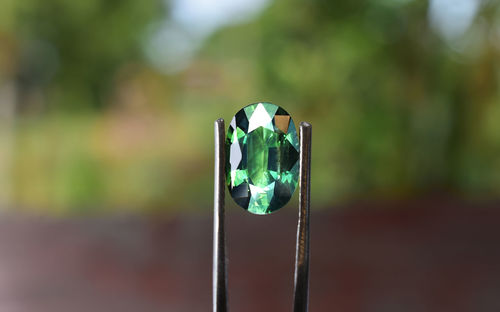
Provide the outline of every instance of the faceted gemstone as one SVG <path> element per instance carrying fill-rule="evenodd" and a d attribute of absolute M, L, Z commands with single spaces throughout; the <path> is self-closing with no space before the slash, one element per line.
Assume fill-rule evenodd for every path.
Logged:
<path fill-rule="evenodd" d="M 298 183 L 299 160 L 299 144 L 296 129 L 293 121 L 289 114 L 282 108 L 270 103 L 256 103 L 247 106 L 240 110 L 233 118 L 228 129 L 226 141 L 226 168 L 227 182 L 230 193 L 237 204 L 255 214 L 268 214 L 277 210 L 286 204 L 290 199 Z"/>

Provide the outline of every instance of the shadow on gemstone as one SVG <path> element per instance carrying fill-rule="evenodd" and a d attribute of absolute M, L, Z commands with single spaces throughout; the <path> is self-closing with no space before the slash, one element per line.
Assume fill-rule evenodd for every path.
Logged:
<path fill-rule="evenodd" d="M 230 190 L 231 195 L 235 202 L 240 206 L 246 209 L 247 209 L 250 200 L 250 196 L 249 187 L 248 183 L 243 183 L 235 187 Z"/>
<path fill-rule="evenodd" d="M 291 190 L 290 187 L 282 183 L 278 182 L 275 183 L 274 191 L 274 195 L 271 201 L 269 206 L 271 211 L 273 211 L 277 210 L 285 205 L 291 198 L 294 190 Z"/>
<path fill-rule="evenodd" d="M 240 110 L 234 117 L 236 122 L 237 127 L 241 129 L 242 131 L 246 133 L 248 130 L 249 122 L 244 110 Z"/>

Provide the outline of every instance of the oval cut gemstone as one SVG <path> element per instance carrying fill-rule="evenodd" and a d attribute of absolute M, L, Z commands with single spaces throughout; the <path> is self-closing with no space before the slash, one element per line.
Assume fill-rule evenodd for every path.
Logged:
<path fill-rule="evenodd" d="M 299 144 L 296 129 L 293 121 L 289 114 L 282 108 L 270 103 L 257 103 L 246 106 L 238 112 L 231 121 L 226 138 L 226 174 L 228 187 L 232 197 L 238 205 L 255 214 L 269 214 L 284 206 L 290 199 L 298 183 L 299 161 Z"/>

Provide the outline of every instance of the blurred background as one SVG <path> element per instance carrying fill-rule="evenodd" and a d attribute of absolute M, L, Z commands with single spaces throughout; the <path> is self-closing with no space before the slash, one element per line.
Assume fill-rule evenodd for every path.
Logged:
<path fill-rule="evenodd" d="M 308 121 L 313 125 L 311 311 L 500 311 L 500 220 L 500 2 L 496 0 L 358 0 L 354 1 L 290 0 L 86 0 L 3 0 L 0 4 L 0 306 L 0 311 L 205 311 L 210 310 L 213 167 L 213 121 L 222 116 L 227 122 L 243 105 L 267 100 L 285 108 L 297 122 Z M 291 309 L 297 193 L 289 204 L 278 213 L 264 218 L 250 215 L 228 201 L 229 303 L 234 311 L 283 311 Z"/>

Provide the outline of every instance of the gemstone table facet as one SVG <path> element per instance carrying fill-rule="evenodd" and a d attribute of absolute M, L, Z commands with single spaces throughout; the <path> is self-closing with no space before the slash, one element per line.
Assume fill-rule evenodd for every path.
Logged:
<path fill-rule="evenodd" d="M 299 143 L 295 126 L 293 121 L 289 114 L 282 108 L 270 103 L 255 103 L 242 108 L 233 118 L 228 129 L 226 140 L 226 179 L 230 193 L 236 203 L 245 209 L 255 214 L 269 214 L 284 206 L 290 199 L 298 183 L 299 168 Z"/>

